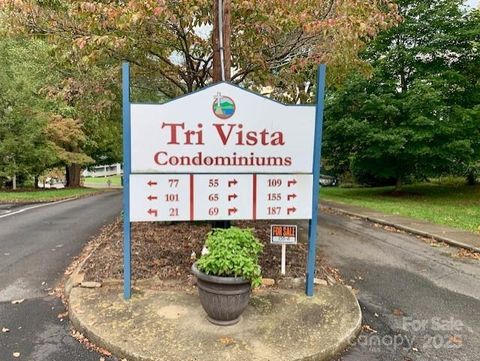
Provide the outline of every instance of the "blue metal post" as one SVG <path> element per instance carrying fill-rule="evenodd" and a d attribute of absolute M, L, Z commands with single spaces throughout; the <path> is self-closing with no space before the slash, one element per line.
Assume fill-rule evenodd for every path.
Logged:
<path fill-rule="evenodd" d="M 318 67 L 317 84 L 316 115 L 315 124 L 314 152 L 313 157 L 313 182 L 312 205 L 312 217 L 309 223 L 309 232 L 308 251 L 307 264 L 306 287 L 306 296 L 313 296 L 314 290 L 314 282 L 316 263 L 316 248 L 317 226 L 319 191 L 320 187 L 319 185 L 321 161 L 322 135 L 323 131 L 323 123 L 324 103 L 325 93 L 326 65 L 322 64 Z"/>
<path fill-rule="evenodd" d="M 124 268 L 124 298 L 128 300 L 131 298 L 131 235 L 130 212 L 130 188 L 129 190 L 131 167 L 131 132 L 130 109 L 130 71 L 128 62 L 124 62 L 122 65 L 122 94 L 123 128 L 123 199 L 123 225 L 124 235 L 123 240 Z"/>

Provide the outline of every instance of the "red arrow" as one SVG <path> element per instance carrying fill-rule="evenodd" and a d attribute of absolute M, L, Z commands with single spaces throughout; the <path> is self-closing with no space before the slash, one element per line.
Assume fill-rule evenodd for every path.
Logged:
<path fill-rule="evenodd" d="M 228 195 L 228 201 L 231 201 L 232 199 L 236 199 L 238 196 L 235 194 L 231 194 L 233 195 Z"/>
<path fill-rule="evenodd" d="M 239 182 L 235 179 L 232 180 L 228 181 L 228 187 L 232 187 L 232 184 L 235 185 Z"/>
<path fill-rule="evenodd" d="M 290 213 L 294 213 L 296 212 L 296 208 L 294 207 L 290 207 L 292 208 L 288 208 L 287 211 L 287 215 L 290 215 Z"/>
<path fill-rule="evenodd" d="M 294 178 L 293 180 L 289 180 L 287 183 L 288 187 L 289 187 L 296 184 L 297 182 Z"/>
<path fill-rule="evenodd" d="M 233 214 L 237 213 L 238 209 L 235 207 L 233 208 L 229 208 L 228 210 L 228 214 L 229 216 Z"/>
<path fill-rule="evenodd" d="M 159 183 L 150 180 L 147 184 L 151 187 L 152 186 L 154 186 L 158 184 Z"/>
<path fill-rule="evenodd" d="M 296 194 L 291 194 L 287 195 L 287 200 L 290 201 L 291 199 L 295 199 L 297 197 Z"/>
<path fill-rule="evenodd" d="M 158 210 L 154 209 L 150 209 L 146 212 L 150 214 L 150 215 L 154 215 L 156 218 L 158 215 Z"/>
<path fill-rule="evenodd" d="M 159 197 L 155 196 L 150 195 L 146 198 L 151 201 L 153 200 L 157 200 L 158 198 Z"/>

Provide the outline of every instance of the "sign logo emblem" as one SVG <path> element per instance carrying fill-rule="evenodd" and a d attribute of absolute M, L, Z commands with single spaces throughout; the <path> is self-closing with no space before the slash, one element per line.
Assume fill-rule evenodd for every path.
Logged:
<path fill-rule="evenodd" d="M 216 116 L 221 119 L 227 119 L 231 117 L 235 112 L 236 107 L 233 99 L 227 96 L 223 96 L 220 92 L 214 97 L 215 99 L 212 106 L 213 111 Z"/>

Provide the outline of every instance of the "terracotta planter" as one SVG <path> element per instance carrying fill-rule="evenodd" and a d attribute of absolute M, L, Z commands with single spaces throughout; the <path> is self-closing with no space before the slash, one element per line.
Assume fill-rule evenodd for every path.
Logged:
<path fill-rule="evenodd" d="M 192 272 L 197 278 L 197 284 L 201 303 L 207 315 L 207 319 L 214 324 L 223 326 L 236 324 L 239 320 L 241 315 L 247 306 L 249 301 L 251 290 L 251 282 L 239 277 L 221 277 L 208 275 L 202 272 L 196 267 L 196 262 L 192 266 Z"/>

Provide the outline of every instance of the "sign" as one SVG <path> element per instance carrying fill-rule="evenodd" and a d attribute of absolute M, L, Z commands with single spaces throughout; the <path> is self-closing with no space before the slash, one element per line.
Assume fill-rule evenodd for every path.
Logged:
<path fill-rule="evenodd" d="M 130 221 L 192 221 L 207 220 L 306 219 L 310 217 L 312 209 L 311 201 L 312 197 L 312 175 L 305 174 L 166 174 L 135 174 L 130 176 Z"/>
<path fill-rule="evenodd" d="M 271 225 L 271 244 L 279 244 L 286 245 L 297 244 L 297 225 Z"/>
<path fill-rule="evenodd" d="M 288 106 L 245 90 L 228 83 L 220 83 L 163 104 L 131 104 L 131 141 L 132 173 L 312 173 L 313 163 L 313 149 L 315 129 L 315 106 Z"/>
<path fill-rule="evenodd" d="M 219 83 L 163 104 L 131 104 L 130 99 L 130 65 L 125 62 L 122 67 L 122 102 L 124 171 L 123 212 L 124 298 L 131 298 L 131 222 L 142 221 L 221 220 L 248 219 L 310 219 L 306 281 L 306 295 L 312 296 L 314 286 L 318 204 L 326 65 L 319 65 L 316 91 L 317 103 L 315 107 L 283 104 L 225 82 Z M 278 233 L 276 240 L 291 241 L 290 229 L 286 228 L 284 233 Z M 282 273 L 285 273 L 285 259 L 286 245 L 282 244 Z"/>

